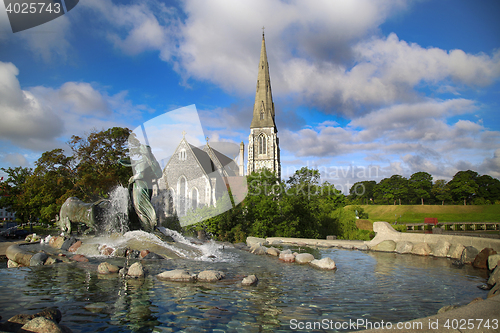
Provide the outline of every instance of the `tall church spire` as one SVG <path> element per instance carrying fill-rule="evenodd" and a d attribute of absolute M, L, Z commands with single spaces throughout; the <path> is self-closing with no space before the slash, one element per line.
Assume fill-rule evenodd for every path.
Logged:
<path fill-rule="evenodd" d="M 274 104 L 272 98 L 271 85 L 270 81 L 269 68 L 267 57 L 264 33 L 263 31 L 258 74 L 256 93 L 253 114 L 253 119 L 251 124 L 251 128 L 264 127 L 275 127 L 275 117 Z"/>
<path fill-rule="evenodd" d="M 248 174 L 265 168 L 272 172 L 274 172 L 279 179 L 281 175 L 279 139 L 277 136 L 278 131 L 275 122 L 275 111 L 272 96 L 268 62 L 267 58 L 264 31 L 263 33 L 261 50 L 258 73 L 256 93 L 253 114 L 253 118 L 250 126 L 250 130 L 248 150 L 248 163 L 247 170 Z"/>

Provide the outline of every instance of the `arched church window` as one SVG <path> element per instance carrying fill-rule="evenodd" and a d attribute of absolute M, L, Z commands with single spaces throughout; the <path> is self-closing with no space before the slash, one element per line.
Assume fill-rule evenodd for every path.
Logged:
<path fill-rule="evenodd" d="M 179 181 L 179 216 L 184 216 L 186 213 L 186 187 L 186 180 L 182 175 Z"/>
<path fill-rule="evenodd" d="M 180 150 L 178 154 L 179 160 L 184 161 L 186 160 L 186 151 L 187 150 L 184 149 Z"/>
<path fill-rule="evenodd" d="M 259 150 L 259 154 L 266 154 L 267 150 L 266 144 L 267 142 L 266 136 L 262 133 L 261 135 L 260 133 L 258 140 Z"/>
<path fill-rule="evenodd" d="M 198 208 L 198 190 L 195 188 L 193 188 L 191 192 L 191 208 L 194 210 Z"/>
<path fill-rule="evenodd" d="M 169 216 L 173 215 L 174 213 L 174 202 L 173 197 L 174 199 L 174 193 L 173 189 L 169 189 L 168 194 L 168 207 L 167 211 Z"/>

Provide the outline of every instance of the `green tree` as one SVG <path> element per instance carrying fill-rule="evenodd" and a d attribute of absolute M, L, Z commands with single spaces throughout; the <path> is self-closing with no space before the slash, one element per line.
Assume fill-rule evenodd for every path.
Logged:
<path fill-rule="evenodd" d="M 478 177 L 478 173 L 471 170 L 465 171 L 460 171 L 455 174 L 452 180 L 448 184 L 452 195 L 455 200 L 463 200 L 464 205 L 466 205 L 467 200 L 471 200 L 477 192 L 479 187 L 476 181 Z"/>
<path fill-rule="evenodd" d="M 275 235 L 277 226 L 281 221 L 281 211 L 279 203 L 279 198 L 282 192 L 282 185 L 274 173 L 264 168 L 258 172 L 254 172 L 247 177 L 248 193 L 244 201 L 245 208 L 244 209 L 245 219 L 250 222 L 248 227 L 249 235 L 260 237 Z"/>
<path fill-rule="evenodd" d="M 398 175 L 394 175 L 389 178 L 382 179 L 377 185 L 374 190 L 374 194 L 378 200 L 381 200 L 395 205 L 398 200 L 400 205 L 402 200 L 406 200 L 409 194 L 408 181 L 405 177 Z"/>
<path fill-rule="evenodd" d="M 417 172 L 412 175 L 408 181 L 411 191 L 416 197 L 420 198 L 421 205 L 424 205 L 424 199 L 428 199 L 431 197 L 432 181 L 433 177 L 429 173 L 425 172 Z"/>
<path fill-rule="evenodd" d="M 73 157 L 76 168 L 75 173 L 75 186 L 79 194 L 79 198 L 84 201 L 93 201 L 101 197 L 106 197 L 112 188 L 120 184 L 127 184 L 129 179 L 132 175 L 131 168 L 124 167 L 116 162 L 120 159 L 125 159 L 129 157 L 128 150 L 128 138 L 131 132 L 128 128 L 113 127 L 99 132 L 95 131 L 91 132 L 87 137 L 72 136 L 72 139 L 68 142 L 73 152 Z"/>
<path fill-rule="evenodd" d="M 477 177 L 476 182 L 478 186 L 477 193 L 477 197 L 481 199 L 486 203 L 494 203 L 500 199 L 500 182 L 499 180 L 488 175 L 484 175 Z"/>
<path fill-rule="evenodd" d="M 452 198 L 449 186 L 448 186 L 446 181 L 442 179 L 438 180 L 436 180 L 436 181 L 433 185 L 431 191 L 435 199 L 440 201 L 443 206 L 446 200 L 451 202 Z"/>
<path fill-rule="evenodd" d="M 33 216 L 33 209 L 30 204 L 30 194 L 26 185 L 28 179 L 32 174 L 32 169 L 27 167 L 20 167 L 10 168 L 7 169 L 1 168 L 7 175 L 7 179 L 2 182 L 0 197 L 0 207 L 6 207 L 9 212 L 15 212 L 17 217 L 24 223 L 28 221 L 29 218 Z"/>
<path fill-rule="evenodd" d="M 352 202 L 357 203 L 365 203 L 363 204 L 373 203 L 374 191 L 377 184 L 376 181 L 361 181 L 356 183 L 349 189 L 349 198 Z"/>
<path fill-rule="evenodd" d="M 55 215 L 59 212 L 61 206 L 67 198 L 76 194 L 74 190 L 74 175 L 73 158 L 64 155 L 63 149 L 56 149 L 44 153 L 35 163 L 35 168 L 33 174 L 27 179 L 27 190 L 30 194 L 31 201 L 31 205 L 36 211 L 38 216 L 47 222 L 53 219 Z"/>

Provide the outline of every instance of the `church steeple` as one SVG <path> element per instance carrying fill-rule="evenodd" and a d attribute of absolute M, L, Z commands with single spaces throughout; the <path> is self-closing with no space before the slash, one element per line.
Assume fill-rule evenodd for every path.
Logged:
<path fill-rule="evenodd" d="M 269 68 L 267 57 L 264 33 L 263 31 L 261 50 L 258 73 L 256 93 L 251 128 L 270 127 L 275 127 L 275 117 L 274 104 L 272 98 L 271 85 L 270 81 Z"/>
<path fill-rule="evenodd" d="M 275 173 L 279 180 L 281 176 L 280 153 L 279 145 L 278 132 L 275 121 L 275 111 L 272 96 L 268 62 L 267 58 L 265 40 L 263 32 L 261 50 L 258 73 L 256 93 L 252 121 L 250 128 L 248 151 L 248 163 L 247 170 L 248 174 L 265 168 Z"/>

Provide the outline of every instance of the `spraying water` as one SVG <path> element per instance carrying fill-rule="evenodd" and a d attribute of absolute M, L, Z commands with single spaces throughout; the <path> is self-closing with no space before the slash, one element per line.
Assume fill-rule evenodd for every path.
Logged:
<path fill-rule="evenodd" d="M 130 203 L 129 193 L 127 189 L 122 186 L 118 186 L 110 192 L 109 197 L 109 203 L 104 216 L 104 224 L 102 228 L 105 233 L 109 234 L 115 232 L 122 234 L 126 233 L 129 229 L 128 225 L 129 215 L 128 215 Z"/>

